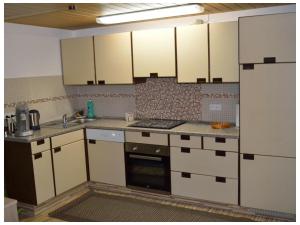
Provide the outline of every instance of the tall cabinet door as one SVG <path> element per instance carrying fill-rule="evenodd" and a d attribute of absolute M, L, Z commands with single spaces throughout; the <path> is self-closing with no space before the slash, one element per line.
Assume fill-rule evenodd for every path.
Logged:
<path fill-rule="evenodd" d="M 241 169 L 240 181 L 241 187 L 240 191 L 241 201 L 241 206 L 282 212 L 295 214 L 296 202 L 296 158 L 273 157 L 256 155 L 251 159 L 245 155 L 241 154 L 241 161 L 240 165 Z"/>
<path fill-rule="evenodd" d="M 61 40 L 61 47 L 63 74 L 63 80 L 65 85 L 75 85 L 90 84 L 94 84 L 95 80 L 94 54 L 93 37 L 86 37 L 82 38 L 77 38 L 67 39 Z"/>
<path fill-rule="evenodd" d="M 240 135 L 241 153 L 257 154 L 275 156 L 296 157 L 296 107 L 296 63 L 281 63 L 279 64 L 255 64 L 253 69 L 249 69 L 243 64 L 240 69 L 240 121 L 241 128 Z"/>
<path fill-rule="evenodd" d="M 238 22 L 233 22 L 213 23 L 209 25 L 209 33 L 210 39 L 209 43 L 210 49 L 210 76 L 211 82 L 239 82 L 239 76 L 238 53 Z"/>
<path fill-rule="evenodd" d="M 285 62 L 296 62 L 296 13 L 289 13 L 285 14 L 279 14 L 247 17 L 239 18 L 239 39 L 240 63 L 252 63 Z"/>
<path fill-rule="evenodd" d="M 95 51 L 96 79 L 97 84 L 132 84 L 133 80 L 132 71 L 131 43 L 131 35 L 129 31 L 124 33 L 120 33 L 105 35 L 97 36 L 96 35 L 94 39 Z"/>
<path fill-rule="evenodd" d="M 136 31 L 132 32 L 133 53 L 134 73 L 134 77 L 150 77 L 150 75 L 161 77 L 176 77 L 175 64 L 175 33 L 174 28 L 165 28 L 163 29 L 146 30 Z"/>
<path fill-rule="evenodd" d="M 79 141 L 75 142 L 52 149 L 54 171 L 55 177 L 56 195 L 60 194 L 66 191 L 83 183 L 87 181 L 86 169 L 85 154 L 84 139 Z"/>
<path fill-rule="evenodd" d="M 191 83 L 204 82 L 208 82 L 208 29 L 207 24 L 201 24 L 199 25 L 195 25 L 176 27 L 177 60 L 178 78 L 178 83 Z"/>

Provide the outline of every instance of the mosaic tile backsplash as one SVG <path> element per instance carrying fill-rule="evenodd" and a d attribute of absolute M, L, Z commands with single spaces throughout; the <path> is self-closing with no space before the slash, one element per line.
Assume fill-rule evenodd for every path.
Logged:
<path fill-rule="evenodd" d="M 70 114 L 76 110 L 85 108 L 87 99 L 94 99 L 96 116 L 124 117 L 125 112 L 134 112 L 136 118 L 175 119 L 195 121 L 222 121 L 235 122 L 235 105 L 239 103 L 239 84 L 177 84 L 175 78 L 149 78 L 146 83 L 131 85 L 85 86 L 63 86 L 61 76 L 55 76 L 53 77 L 41 77 L 25 78 L 5 79 L 5 102 L 4 106 L 5 112 L 14 112 L 15 106 L 18 102 L 26 102 L 30 108 L 34 108 L 40 110 L 41 114 L 41 122 L 45 122 L 51 120 L 59 118 L 65 113 Z M 209 111 L 209 104 L 221 104 L 222 109 L 219 111 Z"/>

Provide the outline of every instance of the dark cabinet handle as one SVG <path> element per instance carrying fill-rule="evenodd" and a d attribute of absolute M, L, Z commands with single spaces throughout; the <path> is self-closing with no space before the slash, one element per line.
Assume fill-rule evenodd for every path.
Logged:
<path fill-rule="evenodd" d="M 150 78 L 158 78 L 158 73 L 150 73 Z"/>
<path fill-rule="evenodd" d="M 96 140 L 90 139 L 89 142 L 91 144 L 96 144 Z"/>
<path fill-rule="evenodd" d="M 276 57 L 264 57 L 264 63 L 276 63 Z"/>
<path fill-rule="evenodd" d="M 226 152 L 224 151 L 216 150 L 215 153 L 216 156 L 221 156 L 225 157 L 226 156 Z"/>
<path fill-rule="evenodd" d="M 181 152 L 184 153 L 190 153 L 190 148 L 182 147 L 181 148 Z"/>
<path fill-rule="evenodd" d="M 42 140 L 38 140 L 37 143 L 37 145 L 40 145 L 45 143 L 45 140 L 43 138 Z"/>
<path fill-rule="evenodd" d="M 224 177 L 218 177 L 218 175 L 215 179 L 216 182 L 225 183 L 226 183 L 226 178 Z"/>
<path fill-rule="evenodd" d="M 58 147 L 54 148 L 54 153 L 60 152 L 61 151 L 61 147 Z"/>
<path fill-rule="evenodd" d="M 181 140 L 190 140 L 190 136 L 188 135 L 181 135 Z"/>
<path fill-rule="evenodd" d="M 197 78 L 197 82 L 198 84 L 201 83 L 206 83 L 206 78 Z"/>
<path fill-rule="evenodd" d="M 98 84 L 103 84 L 101 85 L 105 84 L 105 81 L 104 80 L 98 80 Z"/>
<path fill-rule="evenodd" d="M 88 86 L 89 85 L 93 85 L 94 83 L 94 81 L 89 81 L 91 80 L 87 81 Z"/>
<path fill-rule="evenodd" d="M 34 159 L 36 160 L 40 158 L 42 158 L 42 153 L 37 153 L 35 154 L 34 155 Z"/>
<path fill-rule="evenodd" d="M 142 132 L 142 137 L 150 137 L 150 132 Z"/>
<path fill-rule="evenodd" d="M 225 138 L 217 137 L 215 139 L 216 144 L 217 143 L 226 143 L 226 139 Z"/>
<path fill-rule="evenodd" d="M 253 70 L 254 68 L 254 64 L 243 64 L 243 70 Z"/>
<path fill-rule="evenodd" d="M 191 178 L 191 173 L 182 172 L 181 175 L 181 177 L 186 178 Z"/>
<path fill-rule="evenodd" d="M 243 154 L 243 159 L 248 160 L 254 160 L 254 154 Z"/>
<path fill-rule="evenodd" d="M 222 83 L 222 78 L 213 78 L 213 83 Z"/>

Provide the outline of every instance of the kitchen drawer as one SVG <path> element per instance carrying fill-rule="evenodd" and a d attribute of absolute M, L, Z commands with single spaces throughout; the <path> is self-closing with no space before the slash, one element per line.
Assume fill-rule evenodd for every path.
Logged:
<path fill-rule="evenodd" d="M 44 138 L 46 139 L 42 139 L 37 141 L 31 142 L 31 148 L 32 154 L 35 154 L 46 150 L 50 150 L 51 146 L 50 148 L 50 139 L 48 138 Z"/>
<path fill-rule="evenodd" d="M 170 146 L 186 147 L 195 148 L 202 148 L 202 137 L 200 136 L 193 136 L 187 135 L 181 134 L 183 135 L 170 135 Z"/>
<path fill-rule="evenodd" d="M 181 171 L 193 173 L 200 174 L 215 176 L 220 176 L 234 178 L 238 178 L 238 153 L 221 151 L 205 150 L 195 149 L 191 148 L 179 147 L 171 147 L 171 170 L 176 171 Z"/>
<path fill-rule="evenodd" d="M 84 139 L 84 134 L 83 129 L 64 134 L 52 137 L 51 139 L 52 143 L 52 148 L 53 148 L 64 145 L 74 142 Z"/>
<path fill-rule="evenodd" d="M 203 148 L 206 149 L 218 150 L 231 151 L 238 152 L 238 139 L 229 138 L 221 137 L 203 137 Z"/>
<path fill-rule="evenodd" d="M 177 172 L 171 171 L 171 182 L 172 194 L 175 195 L 193 198 L 211 201 L 225 203 L 234 204 L 238 204 L 238 179 L 233 179 L 221 177 L 209 176 L 199 175 L 187 173 Z"/>
<path fill-rule="evenodd" d="M 168 134 L 164 134 L 148 132 L 141 132 L 131 131 L 127 131 L 125 132 L 126 142 L 139 143 L 149 144 L 162 145 L 168 145 Z"/>

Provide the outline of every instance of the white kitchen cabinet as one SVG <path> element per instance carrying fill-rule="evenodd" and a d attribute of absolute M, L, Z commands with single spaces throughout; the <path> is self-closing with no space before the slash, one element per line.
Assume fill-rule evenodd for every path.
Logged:
<path fill-rule="evenodd" d="M 239 82 L 239 77 L 238 54 L 238 22 L 229 22 L 215 23 L 209 24 L 209 37 L 210 59 L 210 82 Z"/>
<path fill-rule="evenodd" d="M 202 147 L 202 136 L 197 136 L 181 134 L 181 135 L 170 134 L 170 146 L 179 147 L 183 147 L 196 148 L 201 149 Z"/>
<path fill-rule="evenodd" d="M 208 24 L 196 24 L 198 25 L 193 25 L 176 27 L 176 35 L 177 57 L 178 83 L 187 83 L 208 82 L 208 61 Z"/>
<path fill-rule="evenodd" d="M 88 145 L 89 166 L 90 176 L 90 180 L 93 181 L 100 182 L 122 186 L 126 186 L 125 173 L 124 145 L 124 143 L 97 140 L 89 140 Z"/>
<path fill-rule="evenodd" d="M 95 36 L 94 39 L 95 55 L 96 77 L 96 82 L 99 84 L 133 84 L 132 66 L 131 43 L 131 36 L 130 32 L 125 32 L 123 33 L 118 33 L 105 35 Z"/>
<path fill-rule="evenodd" d="M 257 16 L 245 17 L 239 18 L 239 60 L 240 64 L 249 63 L 292 62 L 296 62 L 296 13 L 278 14 Z"/>
<path fill-rule="evenodd" d="M 86 166 L 85 155 L 85 151 L 84 140 L 80 140 L 75 142 L 71 143 L 58 147 L 52 148 L 54 170 L 55 178 L 56 194 L 58 195 L 87 181 Z"/>
<path fill-rule="evenodd" d="M 218 137 L 203 137 L 203 148 L 205 149 L 218 150 L 229 151 L 238 152 L 239 144 L 239 139 L 237 138 Z"/>
<path fill-rule="evenodd" d="M 240 135 L 241 153 L 257 154 L 275 156 L 292 157 L 296 157 L 296 68 L 296 63 L 281 63 L 279 64 L 255 64 L 252 69 L 242 66 L 240 67 L 240 114 L 241 126 Z"/>
<path fill-rule="evenodd" d="M 269 156 L 253 155 L 241 154 L 240 185 L 241 206 L 282 212 L 295 214 L 296 204 L 296 158 L 271 157 Z"/>
<path fill-rule="evenodd" d="M 157 133 L 149 132 L 131 131 L 127 131 L 126 130 L 125 135 L 126 142 L 137 143 L 147 144 L 162 145 L 168 145 L 168 134 Z"/>
<path fill-rule="evenodd" d="M 52 165 L 51 152 L 50 147 L 49 150 L 44 151 L 36 153 L 37 154 L 32 155 L 32 160 L 34 176 L 35 185 L 36 199 L 37 204 L 39 204 L 55 196 Z"/>
<path fill-rule="evenodd" d="M 233 179 L 222 177 L 207 176 L 203 175 L 193 174 L 183 172 L 179 172 L 171 171 L 171 176 L 172 194 L 175 195 L 193 198 L 211 201 L 218 202 L 233 204 L 238 204 L 238 179 Z"/>
<path fill-rule="evenodd" d="M 148 77 L 152 76 L 165 77 L 176 77 L 175 60 L 175 33 L 174 28 L 164 28 L 162 29 L 147 30 L 133 31 L 132 34 L 133 63 L 134 71 L 134 77 Z"/>
<path fill-rule="evenodd" d="M 65 39 L 61 40 L 61 55 L 62 59 L 63 79 L 64 85 L 72 85 L 95 84 L 95 75 L 94 54 L 93 37 L 85 37 L 81 38 L 77 38 Z"/>

